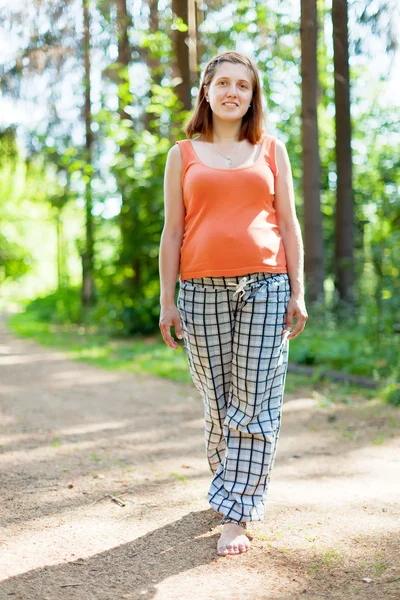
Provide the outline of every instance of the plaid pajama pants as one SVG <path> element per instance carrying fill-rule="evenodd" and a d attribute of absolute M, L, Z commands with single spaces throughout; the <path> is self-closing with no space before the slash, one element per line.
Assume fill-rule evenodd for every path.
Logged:
<path fill-rule="evenodd" d="M 208 494 L 208 500 L 212 508 L 223 515 L 221 522 L 235 522 L 245 527 L 248 521 L 263 520 L 268 486 L 276 452 L 281 422 L 282 404 L 288 357 L 288 345 L 287 334 L 283 334 L 287 306 L 290 296 L 290 282 L 287 274 L 253 273 L 245 276 L 196 278 L 181 280 L 177 302 L 182 324 L 184 345 L 193 382 L 204 400 L 206 452 L 213 478 Z"/>

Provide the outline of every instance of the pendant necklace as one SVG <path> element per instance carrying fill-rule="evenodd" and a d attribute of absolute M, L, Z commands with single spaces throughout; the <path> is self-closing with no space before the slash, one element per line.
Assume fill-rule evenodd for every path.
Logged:
<path fill-rule="evenodd" d="M 238 142 L 236 147 L 234 151 L 231 156 L 232 157 L 228 157 L 224 155 L 215 148 L 214 143 L 213 144 L 215 151 L 225 158 L 228 162 L 229 167 L 231 167 L 232 163 L 232 158 L 236 151 L 238 147 L 240 142 Z"/>

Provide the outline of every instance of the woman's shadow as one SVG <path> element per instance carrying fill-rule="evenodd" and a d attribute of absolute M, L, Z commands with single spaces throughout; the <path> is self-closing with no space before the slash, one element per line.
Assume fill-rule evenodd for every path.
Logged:
<path fill-rule="evenodd" d="M 157 593 L 156 585 L 170 577 L 205 564 L 211 564 L 219 559 L 216 550 L 217 533 L 210 534 L 211 530 L 218 525 L 220 519 L 213 509 L 190 513 L 178 520 L 146 534 L 133 541 L 88 558 L 53 566 L 43 567 L 14 577 L 0 583 L 0 597 L 21 598 L 25 600 L 54 600 L 65 597 L 83 600 L 101 600 L 129 598 L 152 599 Z M 134 523 L 129 521 L 131 527 L 134 528 Z M 65 595 L 67 588 L 70 593 Z"/>

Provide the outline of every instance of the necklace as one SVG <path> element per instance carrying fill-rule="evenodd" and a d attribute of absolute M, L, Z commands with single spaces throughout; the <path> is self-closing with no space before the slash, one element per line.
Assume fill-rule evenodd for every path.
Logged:
<path fill-rule="evenodd" d="M 231 166 L 232 164 L 232 158 L 236 151 L 238 147 L 240 142 L 238 142 L 236 147 L 234 151 L 231 156 L 232 157 L 228 157 L 224 155 L 215 148 L 214 144 L 213 142 L 213 146 L 215 150 L 215 151 L 225 158 L 228 162 L 228 165 Z"/>

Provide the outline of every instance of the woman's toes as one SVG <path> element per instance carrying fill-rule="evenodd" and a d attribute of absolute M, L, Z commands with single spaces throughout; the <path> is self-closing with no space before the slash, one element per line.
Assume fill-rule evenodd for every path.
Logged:
<path fill-rule="evenodd" d="M 246 552 L 250 546 L 247 536 L 243 534 L 243 530 L 240 526 L 229 523 L 224 525 L 224 528 L 221 536 L 218 542 L 217 551 L 219 555 L 237 555 Z"/>

